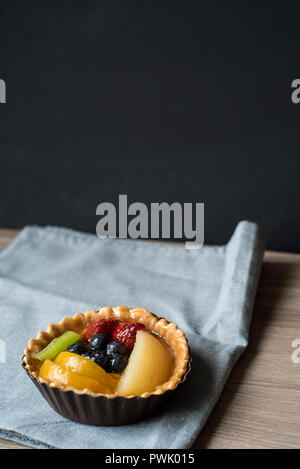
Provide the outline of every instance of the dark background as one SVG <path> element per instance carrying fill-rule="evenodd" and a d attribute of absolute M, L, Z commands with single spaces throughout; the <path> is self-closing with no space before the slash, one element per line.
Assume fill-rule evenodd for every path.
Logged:
<path fill-rule="evenodd" d="M 268 249 L 300 252 L 299 182 L 300 106 L 291 102 L 291 81 L 300 77 L 300 48 L 299 5 L 288 2 L 249 2 L 152 0 L 60 1 L 0 1 L 0 76 L 7 84 L 7 104 L 0 104 L 0 227 L 20 227 L 32 223 L 61 225 L 95 233 L 96 207 L 102 201 L 117 201 L 118 194 L 128 194 L 129 202 L 205 202 L 205 243 L 225 243 L 241 218 L 259 222 L 269 238 Z"/>

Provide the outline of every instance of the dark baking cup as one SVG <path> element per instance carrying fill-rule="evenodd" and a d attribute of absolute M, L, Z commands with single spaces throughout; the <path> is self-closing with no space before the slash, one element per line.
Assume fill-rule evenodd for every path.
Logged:
<path fill-rule="evenodd" d="M 144 419 L 150 415 L 154 410 L 168 399 L 177 388 L 173 390 L 167 391 L 160 395 L 151 395 L 145 398 L 139 397 L 126 398 L 122 397 L 109 398 L 104 396 L 94 397 L 87 394 L 78 394 L 72 391 L 63 391 L 61 388 L 51 387 L 44 383 L 41 383 L 30 375 L 26 369 L 24 363 L 22 363 L 23 368 L 52 408 L 62 416 L 76 422 L 97 426 L 112 426 L 128 424 Z M 191 368 L 191 357 L 189 363 L 181 382 L 185 381 L 187 375 Z"/>

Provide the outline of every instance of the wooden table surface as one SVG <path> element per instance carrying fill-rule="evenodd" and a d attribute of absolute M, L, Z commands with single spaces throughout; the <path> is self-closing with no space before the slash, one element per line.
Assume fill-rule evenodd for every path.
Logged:
<path fill-rule="evenodd" d="M 296 339 L 300 339 L 300 255 L 284 253 L 266 252 L 265 255 L 256 299 L 248 349 L 242 356 L 230 376 L 221 397 L 196 443 L 194 448 L 300 448 L 300 365 L 292 362 L 292 342 Z M 17 234 L 17 230 L 0 229 L 0 250 L 8 245 Z M 0 439 L 0 448 L 25 448 L 22 445 Z"/>

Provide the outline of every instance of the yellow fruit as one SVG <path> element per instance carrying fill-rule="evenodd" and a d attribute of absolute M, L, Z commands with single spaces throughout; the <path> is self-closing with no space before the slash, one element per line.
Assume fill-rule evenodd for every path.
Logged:
<path fill-rule="evenodd" d="M 120 396 L 141 395 L 146 392 L 152 392 L 156 386 L 160 385 L 167 381 L 171 374 L 172 368 L 172 358 L 171 353 L 167 345 L 157 338 L 145 331 L 141 330 L 137 332 L 136 341 L 127 366 L 120 380 L 117 392 Z"/>
<path fill-rule="evenodd" d="M 108 373 L 101 367 L 94 362 L 89 359 L 73 353 L 67 352 L 61 352 L 56 358 L 54 362 L 59 365 L 65 368 L 75 372 L 81 375 L 98 380 L 101 383 L 106 387 L 110 389 L 111 392 L 115 392 L 114 391 L 118 382 Z"/>
<path fill-rule="evenodd" d="M 119 380 L 121 377 L 121 375 L 116 373 L 109 373 L 110 376 L 116 380 Z"/>
<path fill-rule="evenodd" d="M 79 390 L 87 389 L 93 392 L 98 393 L 104 393 L 102 394 L 110 393 L 110 390 L 101 383 L 95 379 L 89 377 L 83 376 L 73 371 L 67 369 L 57 364 L 52 361 L 47 359 L 43 363 L 40 369 L 40 377 L 58 386 L 64 387 L 65 386 L 69 386 Z"/>

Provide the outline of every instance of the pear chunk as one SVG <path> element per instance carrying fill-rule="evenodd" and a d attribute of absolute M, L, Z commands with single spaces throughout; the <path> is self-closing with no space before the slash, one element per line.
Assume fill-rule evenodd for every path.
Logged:
<path fill-rule="evenodd" d="M 168 346 L 161 340 L 155 337 L 151 334 L 143 330 L 138 330 L 136 337 L 136 341 L 127 366 L 119 382 L 118 391 L 119 396 L 141 395 L 146 392 L 152 392 L 158 386 L 167 381 L 171 374 L 173 361 L 171 353 Z"/>

